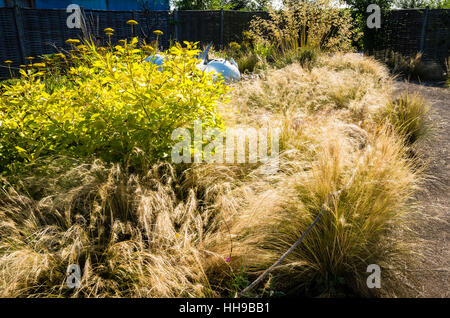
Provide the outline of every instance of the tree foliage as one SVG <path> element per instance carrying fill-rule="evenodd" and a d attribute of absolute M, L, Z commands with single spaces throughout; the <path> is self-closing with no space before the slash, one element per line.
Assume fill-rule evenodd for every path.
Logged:
<path fill-rule="evenodd" d="M 238 10 L 264 10 L 267 6 L 270 0 L 174 0 L 173 6 L 179 10 L 215 10 L 219 9 Z"/>
<path fill-rule="evenodd" d="M 358 11 L 363 12 L 365 13 L 367 8 L 370 4 L 374 4 L 378 5 L 381 9 L 381 10 L 385 10 L 390 9 L 394 1 L 395 0 L 345 0 L 345 3 L 351 7 L 358 10 Z"/>
<path fill-rule="evenodd" d="M 423 8 L 427 7 L 432 8 L 450 8 L 450 0 L 394 0 L 394 4 L 396 7 L 404 9 L 409 8 Z"/>
<path fill-rule="evenodd" d="M 220 9 L 222 6 L 221 0 L 174 0 L 174 5 L 176 9 L 181 10 L 201 10 L 216 9 Z"/>

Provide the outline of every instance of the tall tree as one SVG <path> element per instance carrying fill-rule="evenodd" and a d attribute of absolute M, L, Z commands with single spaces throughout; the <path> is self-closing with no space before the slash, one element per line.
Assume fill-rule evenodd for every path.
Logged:
<path fill-rule="evenodd" d="M 405 9 L 408 8 L 423 8 L 427 7 L 432 8 L 450 8 L 450 0 L 394 0 L 394 4 L 396 7 Z"/>
<path fill-rule="evenodd" d="M 265 10 L 269 4 L 269 0 L 228 0 L 226 6 L 227 9 L 236 10 L 247 10 L 251 11 L 260 10 Z"/>
<path fill-rule="evenodd" d="M 367 52 L 371 54 L 380 48 L 383 44 L 384 39 L 382 29 L 369 28 L 367 24 L 367 20 L 369 16 L 372 12 L 367 13 L 367 9 L 369 5 L 374 4 L 378 5 L 382 11 L 380 12 L 381 18 L 381 23 L 383 23 L 385 17 L 391 7 L 394 0 L 344 0 L 351 8 L 355 10 L 353 14 L 355 21 L 363 35 L 358 44 L 358 48 Z"/>
<path fill-rule="evenodd" d="M 379 6 L 382 10 L 386 10 L 390 9 L 394 1 L 395 0 L 345 0 L 346 3 L 351 7 L 355 9 L 357 9 L 361 12 L 366 12 L 367 7 L 371 4 L 375 4 Z"/>
<path fill-rule="evenodd" d="M 270 0 L 173 0 L 173 6 L 180 10 L 211 10 L 225 8 L 223 9 L 236 10 L 262 10 L 266 8 Z"/>
<path fill-rule="evenodd" d="M 174 7 L 180 10 L 203 10 L 220 9 L 222 6 L 222 1 L 220 0 L 174 0 L 173 3 Z"/>

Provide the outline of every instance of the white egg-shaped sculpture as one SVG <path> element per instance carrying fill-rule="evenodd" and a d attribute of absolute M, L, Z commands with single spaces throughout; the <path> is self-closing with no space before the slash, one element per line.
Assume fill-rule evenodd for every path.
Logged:
<path fill-rule="evenodd" d="M 210 61 L 205 64 L 198 66 L 206 72 L 213 72 L 218 75 L 214 76 L 217 78 L 223 77 L 224 80 L 228 82 L 233 81 L 240 81 L 241 77 L 237 63 L 232 59 L 229 61 L 225 59 L 215 59 Z"/>
<path fill-rule="evenodd" d="M 232 57 L 230 60 L 222 59 L 217 59 L 209 60 L 208 55 L 209 50 L 212 44 L 211 42 L 202 55 L 198 56 L 199 60 L 199 64 L 197 64 L 197 68 L 208 73 L 213 72 L 214 74 L 214 78 L 217 79 L 223 78 L 226 82 L 235 81 L 240 81 L 241 78 L 239 70 L 238 65 Z M 150 56 L 145 59 L 146 62 L 150 62 L 159 66 L 158 70 L 162 71 L 162 65 L 164 64 L 165 58 L 162 54 L 155 54 Z"/>

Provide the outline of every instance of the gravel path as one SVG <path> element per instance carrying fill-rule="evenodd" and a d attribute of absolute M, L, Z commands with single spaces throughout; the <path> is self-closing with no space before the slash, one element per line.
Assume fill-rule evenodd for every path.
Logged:
<path fill-rule="evenodd" d="M 428 85 L 400 82 L 395 83 L 396 92 L 399 93 L 407 89 L 411 92 L 419 92 L 431 106 L 431 117 L 434 127 L 433 137 L 419 146 L 425 158 L 429 162 L 425 171 L 428 176 L 425 186 L 425 190 L 418 195 L 419 201 L 419 209 L 425 216 L 424 221 L 419 223 L 414 229 L 420 238 L 424 241 L 422 249 L 425 258 L 417 268 L 410 268 L 414 273 L 414 289 L 417 297 L 450 297 L 450 208 L 450 89 Z"/>

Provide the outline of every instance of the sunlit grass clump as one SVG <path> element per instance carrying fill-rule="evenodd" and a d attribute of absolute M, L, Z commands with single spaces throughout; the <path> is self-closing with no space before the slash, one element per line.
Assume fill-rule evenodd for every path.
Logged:
<path fill-rule="evenodd" d="M 234 263 L 237 271 L 242 266 L 248 275 L 253 278 L 274 263 L 298 238 L 314 220 L 325 205 L 324 215 L 298 248 L 272 273 L 273 289 L 282 291 L 286 294 L 295 294 L 321 296 L 372 295 L 377 291 L 369 290 L 365 284 L 367 275 L 365 271 L 369 264 L 377 264 L 384 268 L 398 268 L 407 254 L 408 248 L 398 229 L 405 230 L 410 222 L 412 197 L 419 181 L 418 175 L 412 171 L 411 163 L 406 159 L 402 143 L 384 129 L 371 136 L 362 150 L 349 147 L 345 130 L 338 129 L 327 135 L 330 140 L 322 140 L 322 145 L 314 151 L 316 160 L 306 161 L 299 159 L 286 162 L 285 172 L 265 183 L 262 191 L 251 195 L 249 204 L 235 221 L 232 232 L 235 236 Z M 394 286 L 389 293 L 402 289 L 402 281 L 398 280 L 392 284 L 392 273 L 386 273 L 385 285 Z M 337 196 L 330 196 L 342 189 Z M 261 189 L 261 180 L 256 181 Z"/>
<path fill-rule="evenodd" d="M 386 269 L 384 283 L 390 290 L 380 290 L 385 296 L 405 293 L 405 283 L 408 278 L 402 270 L 414 249 L 404 235 L 415 218 L 414 195 L 421 183 L 421 176 L 414 160 L 409 157 L 405 137 L 391 129 L 391 124 L 378 120 L 378 114 L 389 105 L 391 88 L 387 69 L 375 60 L 354 54 L 337 54 L 330 57 L 322 57 L 313 69 L 309 70 L 294 64 L 272 72 L 235 90 L 231 108 L 236 110 L 236 116 L 225 117 L 230 121 L 252 125 L 278 122 L 282 127 L 281 142 L 283 151 L 278 174 L 266 177 L 256 172 L 241 188 L 248 202 L 233 222 L 231 231 L 234 241 L 232 263 L 235 274 L 242 268 L 249 281 L 273 264 L 301 235 L 325 206 L 324 215 L 301 244 L 272 274 L 270 278 L 252 291 L 251 295 L 263 295 L 266 287 L 284 294 L 324 296 L 374 295 L 381 292 L 367 289 L 366 282 L 368 264 L 377 264 Z M 225 253 L 227 246 L 218 240 L 212 246 L 213 250 Z"/>
<path fill-rule="evenodd" d="M 389 122 L 397 133 L 404 137 L 407 144 L 411 145 L 430 136 L 431 130 L 432 128 L 430 120 L 428 116 L 429 111 L 429 107 L 425 102 L 423 98 L 417 94 L 410 94 L 407 92 L 396 99 L 389 101 L 381 111 L 381 117 Z"/>
<path fill-rule="evenodd" d="M 202 297 L 215 295 L 210 288 L 202 263 L 204 256 L 201 247 L 203 242 L 216 227 L 220 219 L 217 214 L 210 214 L 213 202 L 201 203 L 195 189 L 177 190 L 182 178 L 170 165 L 155 165 L 143 175 L 129 175 L 118 165 L 110 165 L 97 161 L 89 164 L 78 164 L 64 172 L 53 171 L 53 179 L 33 176 L 24 181 L 30 190 L 34 183 L 46 187 L 38 200 L 15 191 L 5 180 L 1 180 L 0 203 L 0 288 L 1 297 Z M 81 266 L 82 276 L 80 288 L 68 289 L 66 272 L 70 263 Z M 54 166 L 50 163 L 47 169 L 51 172 Z M 187 200 L 181 201 L 176 198 L 180 195 Z"/>

